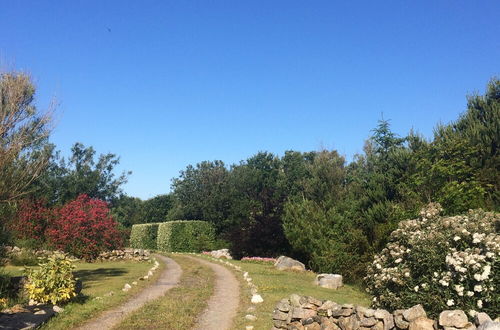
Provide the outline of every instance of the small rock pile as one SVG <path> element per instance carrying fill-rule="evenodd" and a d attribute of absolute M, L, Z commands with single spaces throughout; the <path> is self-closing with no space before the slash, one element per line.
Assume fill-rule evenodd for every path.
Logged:
<path fill-rule="evenodd" d="M 210 251 L 210 255 L 214 258 L 220 259 L 222 258 L 229 259 L 233 259 L 229 251 L 229 249 L 222 249 L 218 250 Z"/>
<path fill-rule="evenodd" d="M 448 310 L 441 313 L 438 321 L 427 318 L 426 312 L 420 304 L 404 310 L 397 310 L 392 313 L 382 309 L 376 310 L 350 304 L 341 305 L 329 300 L 319 300 L 311 297 L 292 294 L 289 299 L 283 299 L 277 304 L 273 314 L 273 330 L 281 329 L 310 330 L 388 330 L 392 329 L 409 330 L 435 330 L 439 329 L 450 330 L 500 330 L 500 323 L 497 318 L 494 323 L 486 313 L 477 313 L 473 322 L 470 322 L 463 310 Z"/>
<path fill-rule="evenodd" d="M 127 249 L 115 250 L 109 251 L 101 253 L 96 259 L 98 261 L 112 261 L 122 260 L 145 261 L 150 261 L 150 254 L 149 250 L 140 249 L 126 248 Z"/>

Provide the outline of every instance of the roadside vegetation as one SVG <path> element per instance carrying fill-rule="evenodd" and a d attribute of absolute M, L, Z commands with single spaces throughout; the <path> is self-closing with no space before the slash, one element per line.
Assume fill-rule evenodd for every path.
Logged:
<path fill-rule="evenodd" d="M 347 303 L 369 306 L 371 302 L 371 298 L 361 287 L 354 285 L 347 285 L 337 290 L 328 289 L 320 287 L 314 284 L 316 274 L 310 271 L 302 272 L 276 270 L 272 263 L 252 262 L 245 262 L 234 260 L 229 261 L 241 267 L 242 271 L 248 272 L 264 301 L 259 304 L 253 304 L 250 302 L 251 294 L 248 288 L 246 281 L 243 280 L 241 272 L 235 272 L 235 276 L 242 282 L 241 301 L 238 315 L 235 320 L 234 329 L 244 329 L 246 325 L 253 325 L 255 329 L 269 329 L 273 327 L 272 320 L 272 313 L 276 305 L 281 299 L 288 298 L 291 294 L 295 294 L 312 296 L 319 299 L 326 299 L 334 301 L 340 304 Z M 246 314 L 252 314 L 258 317 L 256 321 L 250 321 L 245 319 Z M 255 307 L 255 312 L 248 312 L 248 308 Z"/>

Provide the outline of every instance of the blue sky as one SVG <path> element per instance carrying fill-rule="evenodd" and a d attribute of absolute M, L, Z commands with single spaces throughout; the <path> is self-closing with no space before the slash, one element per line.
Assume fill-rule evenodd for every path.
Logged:
<path fill-rule="evenodd" d="M 500 75 L 500 1 L 451 0 L 447 1 L 234 1 L 40 1 L 6 0 L 0 10 L 0 68 L 30 71 L 38 87 L 38 105 L 44 109 L 52 97 L 58 100 L 57 124 L 51 139 L 66 155 L 74 141 L 92 145 L 99 153 L 112 152 L 121 156 L 120 169 L 134 171 L 124 189 L 129 195 L 147 198 L 170 191 L 170 180 L 189 164 L 219 158 L 230 165 L 263 150 L 282 155 L 285 150 L 309 151 L 324 148 L 337 149 L 349 159 L 362 150 L 363 143 L 383 113 L 397 133 L 404 136 L 412 127 L 429 138 L 436 123 L 453 121 L 465 109 L 467 93 L 482 93 L 488 80 L 495 75 Z"/>

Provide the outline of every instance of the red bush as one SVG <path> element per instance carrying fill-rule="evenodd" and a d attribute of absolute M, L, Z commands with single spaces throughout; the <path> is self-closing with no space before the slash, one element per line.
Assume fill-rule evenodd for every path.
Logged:
<path fill-rule="evenodd" d="M 86 195 L 80 195 L 77 199 L 65 205 L 55 212 L 54 218 L 46 232 L 47 239 L 53 247 L 60 249 L 77 257 L 89 260 L 94 259 L 101 252 L 118 248 L 122 246 L 122 236 L 118 228 L 118 224 L 111 216 L 106 202 L 98 199 L 92 199 Z"/>
<path fill-rule="evenodd" d="M 45 207 L 45 202 L 38 200 L 34 201 L 30 200 L 24 200 L 19 203 L 16 216 L 9 226 L 16 238 L 26 240 L 35 240 L 39 242 L 45 241 L 45 231 L 50 220 L 51 210 Z"/>

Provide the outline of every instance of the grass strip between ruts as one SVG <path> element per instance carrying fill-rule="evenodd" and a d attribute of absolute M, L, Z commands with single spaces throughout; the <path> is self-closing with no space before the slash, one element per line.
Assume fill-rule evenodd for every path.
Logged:
<path fill-rule="evenodd" d="M 162 297 L 148 303 L 138 310 L 126 317 L 115 329 L 190 329 L 194 326 L 199 315 L 206 309 L 209 298 L 213 295 L 214 289 L 214 285 L 215 275 L 210 268 L 181 255 L 174 255 L 164 254 L 175 260 L 181 267 L 183 272 L 179 286 L 171 289 Z"/>

